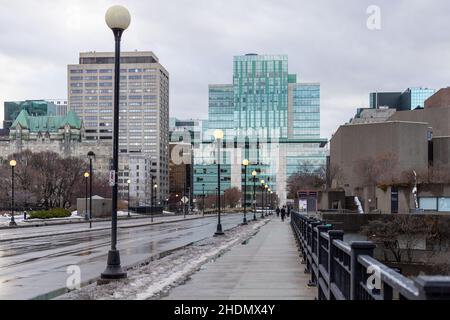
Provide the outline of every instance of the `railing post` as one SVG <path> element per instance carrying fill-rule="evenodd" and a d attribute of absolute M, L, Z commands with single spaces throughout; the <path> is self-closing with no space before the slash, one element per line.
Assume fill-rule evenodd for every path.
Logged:
<path fill-rule="evenodd" d="M 317 296 L 320 300 L 323 295 L 320 294 L 321 289 L 319 281 L 320 279 L 324 279 L 325 278 L 321 277 L 320 266 L 323 265 L 322 257 L 323 249 L 321 244 L 322 240 L 321 233 L 326 233 L 326 232 L 331 230 L 332 229 L 332 225 L 328 224 L 325 225 L 321 225 L 317 226 L 317 239 L 316 243 L 317 247 L 316 253 L 317 251 L 317 273 L 314 278 L 316 278 L 312 280 L 316 280 L 315 281 L 316 286 L 317 284 L 318 292 Z M 328 273 L 328 265 L 324 266 Z"/>
<path fill-rule="evenodd" d="M 358 256 L 362 255 L 366 255 L 372 257 L 373 257 L 373 253 L 376 246 L 373 242 L 355 242 L 351 243 L 351 260 L 350 267 L 351 272 L 350 295 L 350 300 L 359 300 L 357 293 L 358 286 L 359 286 L 362 279 L 362 275 L 358 267 Z"/>
<path fill-rule="evenodd" d="M 318 231 L 317 238 L 317 251 L 318 261 L 318 265 L 321 265 L 321 247 L 320 242 L 321 238 L 320 234 L 324 232 L 331 231 L 332 227 L 332 225 L 328 225 L 321 225 L 317 227 Z M 327 265 L 327 269 L 328 271 L 328 267 Z"/>
<path fill-rule="evenodd" d="M 328 232 L 329 236 L 329 250 L 328 263 L 329 281 L 328 285 L 329 293 L 330 298 L 331 296 L 331 284 L 336 282 L 335 281 L 335 266 L 334 262 L 336 257 L 337 259 L 336 249 L 332 242 L 335 240 L 339 240 L 343 241 L 344 233 L 343 231 L 339 230 L 332 230 Z"/>
<path fill-rule="evenodd" d="M 415 279 L 415 282 L 419 290 L 419 299 L 424 300 L 450 300 L 450 277 L 436 276 L 420 276 Z"/>
<path fill-rule="evenodd" d="M 315 227 L 321 224 L 321 222 L 317 221 L 312 221 L 308 223 L 307 242 L 306 254 L 308 258 L 307 259 L 306 267 L 305 272 L 307 274 L 311 273 L 312 269 L 312 265 L 314 262 L 313 256 L 314 246 L 313 236 Z M 314 285 L 314 281 L 312 281 L 312 285 Z"/>

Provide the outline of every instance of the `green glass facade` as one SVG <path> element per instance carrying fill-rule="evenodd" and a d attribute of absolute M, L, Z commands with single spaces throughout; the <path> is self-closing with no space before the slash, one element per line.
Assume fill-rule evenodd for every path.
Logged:
<path fill-rule="evenodd" d="M 31 116 L 55 116 L 57 107 L 52 102 L 48 102 L 43 100 L 25 100 L 27 101 L 4 102 L 4 114 L 3 129 L 9 129 L 13 123 L 16 118 L 17 118 L 23 109 Z"/>
<path fill-rule="evenodd" d="M 209 111 L 208 128 L 205 132 L 202 144 L 194 150 L 194 195 L 202 195 L 204 185 L 206 194 L 215 194 L 217 185 L 217 144 L 214 140 L 213 134 L 216 129 L 222 129 L 225 135 L 221 151 L 221 191 L 234 187 L 240 188 L 244 183 L 244 172 L 241 164 L 243 159 L 248 159 L 251 164 L 247 169 L 247 202 L 251 204 L 253 183 L 251 174 L 253 170 L 258 170 L 258 180 L 263 179 L 268 182 L 271 189 L 278 193 L 282 203 L 286 200 L 288 177 L 304 166 L 324 166 L 326 161 L 326 153 L 323 147 L 327 141 L 320 138 L 320 83 L 297 83 L 297 75 L 289 73 L 287 55 L 251 55 L 235 56 L 233 62 L 233 85 L 209 85 Z"/>

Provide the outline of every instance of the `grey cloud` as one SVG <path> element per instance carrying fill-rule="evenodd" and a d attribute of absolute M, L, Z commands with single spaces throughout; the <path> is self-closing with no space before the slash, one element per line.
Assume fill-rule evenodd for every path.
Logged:
<path fill-rule="evenodd" d="M 124 0 L 120 2 L 129 8 L 133 18 L 131 26 L 124 36 L 123 50 L 153 50 L 171 74 L 171 115 L 181 117 L 207 117 L 207 87 L 209 83 L 230 83 L 232 75 L 232 56 L 249 52 L 264 53 L 284 53 L 289 55 L 290 72 L 298 74 L 301 81 L 322 82 L 322 134 L 328 137 L 354 114 L 356 107 L 367 106 L 369 90 L 401 90 L 411 86 L 445 87 L 448 83 L 450 68 L 450 44 L 445 37 L 450 25 L 448 15 L 450 3 L 444 0 L 369 0 L 289 0 L 239 0 L 207 0 L 128 1 Z M 66 97 L 66 64 L 76 63 L 79 51 L 112 50 L 112 37 L 103 20 L 105 9 L 117 1 L 44 1 L 18 0 L 1 3 L 0 18 L 0 40 L 4 44 L 0 50 L 0 62 L 4 72 L 0 73 L 0 103 L 12 99 Z M 382 8 L 382 30 L 372 32 L 366 28 L 366 8 L 373 4 Z M 79 26 L 73 23 L 73 13 L 79 10 Z"/>

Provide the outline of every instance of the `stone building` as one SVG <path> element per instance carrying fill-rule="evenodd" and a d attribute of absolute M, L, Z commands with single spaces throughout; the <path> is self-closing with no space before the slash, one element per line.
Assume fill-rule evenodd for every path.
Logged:
<path fill-rule="evenodd" d="M 93 151 L 96 156 L 94 164 L 96 172 L 106 173 L 109 169 L 109 165 L 112 152 L 112 146 L 111 142 L 101 141 L 87 141 L 84 137 L 84 128 L 83 123 L 77 115 L 72 111 L 68 112 L 66 116 L 30 116 L 26 110 L 22 110 L 19 115 L 12 124 L 9 135 L 0 139 L 0 158 L 7 159 L 11 154 L 18 153 L 28 150 L 35 152 L 49 151 L 54 152 L 64 157 L 70 157 L 87 158 L 88 151 Z"/>

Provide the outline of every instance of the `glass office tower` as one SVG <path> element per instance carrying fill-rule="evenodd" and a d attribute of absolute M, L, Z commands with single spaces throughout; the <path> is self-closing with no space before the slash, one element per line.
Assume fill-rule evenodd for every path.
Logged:
<path fill-rule="evenodd" d="M 233 85 L 209 85 L 209 119 L 202 144 L 194 150 L 194 195 L 201 196 L 204 184 L 206 194 L 215 194 L 217 185 L 217 145 L 213 137 L 215 129 L 222 129 L 225 134 L 220 156 L 221 168 L 221 191 L 234 187 L 241 189 L 244 182 L 242 159 L 250 160 L 250 165 L 247 169 L 247 203 L 251 204 L 253 183 L 251 173 L 255 169 L 258 173 L 258 181 L 263 178 L 280 198 L 282 204 L 287 200 L 287 178 L 305 165 L 316 167 L 325 165 L 326 159 L 325 149 L 327 139 L 320 139 L 320 83 L 297 83 L 297 76 L 288 72 L 288 57 L 284 55 L 263 55 L 249 54 L 234 57 L 233 66 Z"/>
<path fill-rule="evenodd" d="M 51 102 L 43 100 L 27 100 L 25 101 L 13 101 L 15 102 L 8 101 L 4 102 L 4 115 L 3 128 L 8 130 L 14 121 L 18 116 L 22 110 L 26 110 L 30 116 L 55 116 L 56 114 L 57 108 L 55 104 Z"/>

